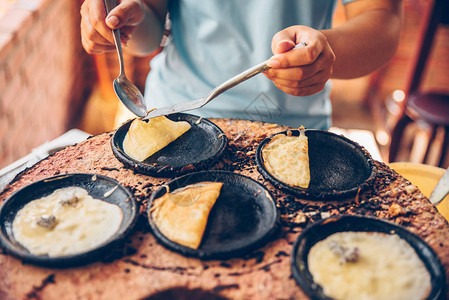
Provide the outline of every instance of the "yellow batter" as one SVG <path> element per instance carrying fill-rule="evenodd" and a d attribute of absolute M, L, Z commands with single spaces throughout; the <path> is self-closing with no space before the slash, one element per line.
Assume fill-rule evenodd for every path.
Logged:
<path fill-rule="evenodd" d="M 348 299 L 365 300 L 376 299 L 403 300 L 425 299 L 431 288 L 430 276 L 424 264 L 411 246 L 397 235 L 368 232 L 340 232 L 332 235 L 314 245 L 311 249 L 308 256 L 308 265 L 314 281 L 322 287 L 324 294 L 335 299 Z"/>
<path fill-rule="evenodd" d="M 184 121 L 175 122 L 163 116 L 144 121 L 140 119 L 136 119 L 132 122 L 123 142 L 124 151 L 130 156 L 138 161 L 142 161 L 149 157 L 169 144 L 178 138 L 191 128 L 191 126 L 188 122 Z"/>
<path fill-rule="evenodd" d="M 310 181 L 310 175 L 308 149 L 308 138 L 304 133 L 304 129 L 300 129 L 300 136 L 291 136 L 280 134 L 273 137 L 270 142 L 266 145 L 262 151 L 262 154 L 265 166 L 270 174 L 280 181 L 293 186 L 298 186 L 304 188 L 308 188 Z"/>
<path fill-rule="evenodd" d="M 206 227 L 209 214 L 216 201 L 220 194 L 223 183 L 217 182 L 201 182 L 177 189 L 170 193 L 168 192 L 156 200 L 151 208 L 151 213 L 154 221 L 160 232 L 169 239 L 179 244 L 195 249 L 199 247 Z"/>
<path fill-rule="evenodd" d="M 68 187 L 56 190 L 50 195 L 30 202 L 23 207 L 17 214 L 13 222 L 13 232 L 15 239 L 32 253 L 38 255 L 47 255 L 51 257 L 65 256 L 84 252 L 95 248 L 110 239 L 119 228 L 123 218 L 121 209 L 116 205 L 92 198 L 85 189 L 78 187 Z"/>

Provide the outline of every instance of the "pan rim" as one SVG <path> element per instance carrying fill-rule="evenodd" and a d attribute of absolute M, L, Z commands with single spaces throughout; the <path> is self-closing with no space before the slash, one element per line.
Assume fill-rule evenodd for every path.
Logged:
<path fill-rule="evenodd" d="M 139 214 L 138 204 L 133 194 L 116 180 L 104 175 L 89 173 L 68 173 L 45 178 L 28 184 L 16 191 L 4 200 L 0 208 L 0 246 L 9 254 L 25 262 L 41 266 L 59 268 L 75 267 L 93 262 L 98 259 L 111 247 L 129 235 L 137 221 Z M 86 251 L 70 255 L 51 257 L 44 255 L 36 255 L 31 253 L 18 243 L 13 236 L 12 231 L 12 221 L 17 213 L 24 205 L 47 195 L 56 189 L 53 186 L 59 183 L 62 185 L 57 188 L 73 186 L 78 186 L 88 189 L 89 194 L 96 188 L 102 188 L 117 189 L 126 196 L 116 200 L 112 201 L 110 196 L 98 200 L 101 200 L 119 206 L 124 216 L 121 225 L 111 238 L 94 248 Z M 25 200 L 21 200 L 21 195 L 35 189 L 37 186 L 42 186 L 40 189 L 49 191 Z M 90 189 L 84 185 L 89 185 Z"/>
<path fill-rule="evenodd" d="M 290 258 L 292 260 L 290 265 L 293 277 L 296 282 L 307 295 L 313 299 L 332 299 L 324 295 L 322 288 L 314 282 L 308 268 L 307 257 L 310 250 L 317 242 L 335 233 L 340 232 L 354 231 L 359 232 L 378 232 L 388 234 L 396 234 L 413 248 L 427 269 L 431 277 L 431 291 L 426 299 L 433 300 L 440 299 L 445 295 L 446 287 L 446 274 L 440 260 L 435 252 L 421 237 L 402 226 L 388 221 L 373 217 L 358 215 L 336 215 L 320 220 L 306 227 L 297 238 L 294 242 Z M 326 231 L 323 235 L 322 231 Z"/>
<path fill-rule="evenodd" d="M 210 153 L 204 158 L 199 160 L 187 162 L 183 166 L 174 167 L 167 165 L 149 164 L 142 161 L 135 160 L 126 153 L 123 148 L 123 140 L 131 124 L 135 119 L 130 119 L 118 128 L 114 133 L 111 139 L 111 146 L 114 156 L 127 167 L 139 173 L 156 177 L 171 177 L 175 175 L 179 175 L 201 170 L 211 166 L 219 160 L 227 148 L 228 140 L 222 129 L 210 120 L 195 115 L 184 113 L 177 113 L 171 115 L 165 116 L 169 119 L 179 121 L 186 121 L 193 125 L 198 125 L 197 122 L 204 124 L 217 133 L 216 136 L 217 143 L 215 152 Z"/>
<path fill-rule="evenodd" d="M 208 170 L 187 174 L 173 179 L 152 193 L 148 202 L 146 211 L 147 213 L 147 222 L 153 234 L 162 245 L 167 248 L 186 256 L 199 258 L 204 260 L 217 259 L 225 259 L 239 257 L 269 242 L 275 234 L 280 228 L 280 217 L 276 207 L 276 203 L 270 192 L 259 182 L 244 175 L 225 170 Z M 264 205 L 268 208 L 264 212 L 267 218 L 264 220 L 268 223 L 263 227 L 263 231 L 249 243 L 241 247 L 234 248 L 229 250 L 226 249 L 218 251 L 206 251 L 201 249 L 201 244 L 199 249 L 193 249 L 179 244 L 170 240 L 161 232 L 160 232 L 153 219 L 150 212 L 153 202 L 167 192 L 166 186 L 174 185 L 185 180 L 186 185 L 208 180 L 209 181 L 222 182 L 226 183 L 230 177 L 245 181 L 253 186 L 253 190 L 259 199 L 263 196 Z M 184 184 L 177 184 L 176 188 L 182 187 Z M 189 178 L 195 178 L 190 181 Z"/>
<path fill-rule="evenodd" d="M 367 165 L 366 172 L 369 168 L 369 174 L 364 181 L 349 189 L 341 190 L 332 189 L 331 191 L 314 191 L 310 189 L 292 186 L 282 182 L 276 178 L 266 169 L 262 154 L 264 148 L 271 140 L 274 137 L 281 134 L 286 135 L 290 132 L 294 136 L 299 136 L 300 131 L 297 128 L 276 133 L 262 140 L 257 148 L 255 157 L 256 161 L 257 169 L 262 176 L 276 187 L 295 196 L 310 200 L 320 200 L 318 201 L 333 200 L 346 199 L 357 194 L 361 190 L 368 186 L 375 178 L 377 174 L 377 168 L 372 157 L 366 149 L 356 142 L 341 135 L 322 130 L 310 129 L 306 129 L 305 133 L 328 135 L 339 140 L 344 144 L 351 145 L 354 152 L 359 151 L 362 155 L 364 163 Z"/>

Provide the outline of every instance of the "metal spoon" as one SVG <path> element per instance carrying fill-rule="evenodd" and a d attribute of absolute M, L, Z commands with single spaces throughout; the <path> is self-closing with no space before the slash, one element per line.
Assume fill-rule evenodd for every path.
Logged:
<path fill-rule="evenodd" d="M 143 119 L 145 120 L 165 115 L 187 111 L 197 109 L 202 107 L 211 101 L 224 92 L 249 79 L 262 72 L 272 68 L 267 65 L 268 60 L 265 61 L 254 66 L 231 78 L 226 81 L 220 85 L 216 87 L 205 97 L 199 99 L 186 102 L 178 103 L 174 105 L 155 109 L 148 112 L 148 113 Z M 306 47 L 306 43 L 301 42 L 289 51 L 302 47 Z"/>
<path fill-rule="evenodd" d="M 437 205 L 449 194 L 449 168 L 448 168 L 440 180 L 435 188 L 432 192 L 429 198 L 429 201 L 436 206 Z"/>
<path fill-rule="evenodd" d="M 132 82 L 127 79 L 125 72 L 122 49 L 121 44 L 120 37 L 120 33 L 118 29 L 112 30 L 115 43 L 117 50 L 120 67 L 120 72 L 118 77 L 114 80 L 113 85 L 114 90 L 117 96 L 122 103 L 132 112 L 139 117 L 142 117 L 146 115 L 147 110 L 142 93 L 139 90 Z M 116 0 L 104 0 L 107 15 L 116 5 Z"/>

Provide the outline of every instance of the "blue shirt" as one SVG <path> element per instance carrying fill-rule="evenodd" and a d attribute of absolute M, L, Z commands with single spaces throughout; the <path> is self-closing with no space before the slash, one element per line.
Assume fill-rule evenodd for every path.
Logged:
<path fill-rule="evenodd" d="M 317 29 L 325 29 L 330 28 L 336 0 L 226 0 L 220 1 L 174 0 L 169 2 L 169 11 L 172 24 L 171 35 L 169 42 L 162 52 L 151 61 L 151 70 L 147 79 L 145 96 L 148 108 L 167 106 L 204 97 L 215 87 L 232 77 L 272 56 L 271 45 L 272 38 L 278 31 L 293 25 L 304 25 Z M 326 129 L 331 125 L 330 82 L 327 83 L 324 90 L 312 96 L 298 97 L 290 95 L 278 89 L 265 75 L 259 74 L 222 94 L 204 107 L 189 113 L 207 117 L 236 118 L 262 121 L 298 127 L 303 125 L 307 128 Z"/>

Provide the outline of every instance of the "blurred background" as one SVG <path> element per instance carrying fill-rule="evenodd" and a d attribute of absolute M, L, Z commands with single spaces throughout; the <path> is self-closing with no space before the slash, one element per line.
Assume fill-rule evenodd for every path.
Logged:
<path fill-rule="evenodd" d="M 0 169 L 25 156 L 41 145 L 62 135 L 71 129 L 76 128 L 93 135 L 113 130 L 130 117 L 113 92 L 112 81 L 119 74 L 116 52 L 92 56 L 85 53 L 80 43 L 80 0 L 0 0 Z M 373 137 L 382 161 L 414 161 L 447 168 L 449 164 L 447 149 L 449 137 L 449 28 L 447 24 L 449 9 L 445 0 L 403 0 L 404 21 L 400 44 L 395 57 L 384 67 L 372 74 L 355 80 L 335 80 L 332 94 L 334 130 L 364 132 Z M 144 93 L 144 84 L 150 61 L 157 51 L 151 55 L 141 58 L 125 55 L 126 74 Z M 344 13 L 339 2 L 334 21 L 335 26 L 344 22 Z M 398 120 L 402 120 L 397 127 Z"/>

